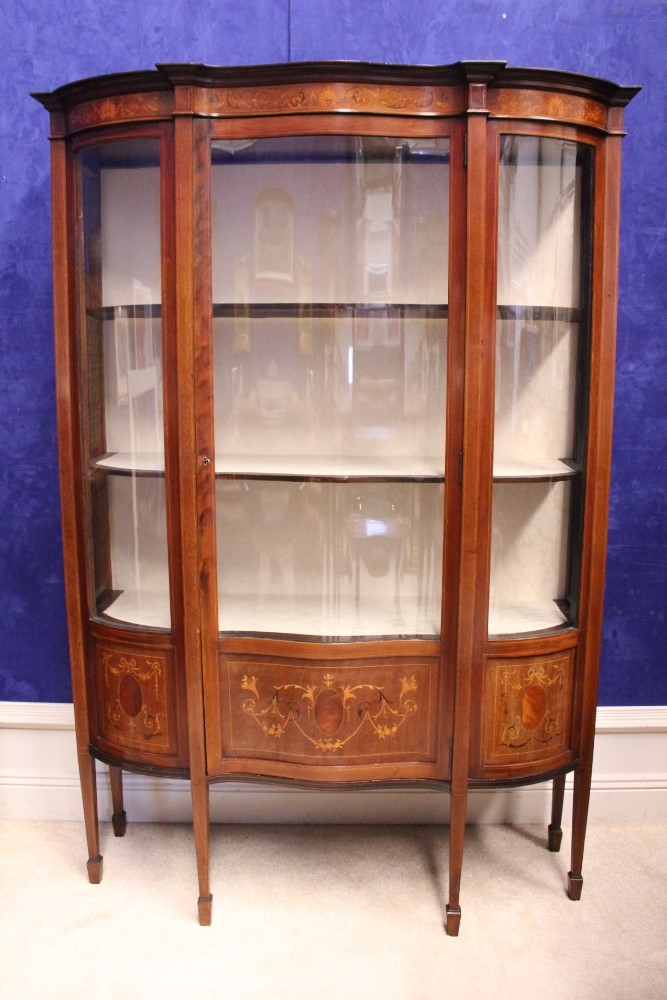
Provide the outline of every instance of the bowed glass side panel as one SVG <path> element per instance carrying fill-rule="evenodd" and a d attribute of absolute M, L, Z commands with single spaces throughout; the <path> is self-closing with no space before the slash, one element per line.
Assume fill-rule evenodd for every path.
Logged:
<path fill-rule="evenodd" d="M 220 633 L 246 634 L 258 631 L 321 639 L 439 636 L 442 590 L 449 221 L 449 139 L 306 136 L 212 142 L 212 229 L 215 432 Z"/>
<path fill-rule="evenodd" d="M 83 424 L 82 428 L 85 488 L 88 498 L 91 535 L 88 555 L 91 614 L 106 621 L 160 629 L 170 628 L 170 613 L 165 480 L 161 298 L 160 182 L 159 141 L 151 137 L 109 142 L 78 151 L 78 169 L 81 228 L 79 252 L 79 339 Z"/>
<path fill-rule="evenodd" d="M 489 627 L 490 635 L 519 634 L 576 625 L 588 410 L 592 229 L 592 147 L 561 139 L 506 135 L 501 140 L 499 182 L 494 470 Z"/>

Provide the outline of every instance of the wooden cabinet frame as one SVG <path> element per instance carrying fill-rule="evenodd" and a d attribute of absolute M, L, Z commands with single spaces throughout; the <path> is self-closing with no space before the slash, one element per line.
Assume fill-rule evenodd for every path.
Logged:
<path fill-rule="evenodd" d="M 507 68 L 503 62 L 467 62 L 443 68 L 314 63 L 235 69 L 182 64 L 82 81 L 36 97 L 51 114 L 54 295 L 58 426 L 68 623 L 76 726 L 91 882 L 103 875 L 97 826 L 95 760 L 110 764 L 116 835 L 125 833 L 121 771 L 190 777 L 199 883 L 199 920 L 210 924 L 212 900 L 209 882 L 209 785 L 216 780 L 252 778 L 350 786 L 429 784 L 449 791 L 451 802 L 448 934 L 458 934 L 467 791 L 471 785 L 511 785 L 553 779 L 553 811 L 547 846 L 558 851 L 565 775 L 575 772 L 570 898 L 578 900 L 591 775 L 602 615 L 610 462 L 623 108 L 638 90 L 575 74 Z M 219 630 L 216 466 L 214 366 L 212 142 L 240 149 L 254 141 L 313 136 L 448 140 L 448 195 L 431 194 L 449 215 L 449 271 L 437 314 L 446 317 L 446 449 L 442 471 L 442 593 L 439 634 L 332 638 L 273 633 L 259 621 L 253 632 Z M 588 231 L 586 272 L 588 340 L 571 324 L 579 350 L 580 457 L 557 472 L 532 473 L 518 482 L 577 482 L 574 593 L 575 609 L 563 614 L 561 624 L 488 636 L 494 485 L 494 410 L 499 238 L 499 152 L 502 135 L 590 150 L 592 186 L 576 196 L 579 225 Z M 137 470 L 110 472 L 89 428 L 90 382 L 104 377 L 103 323 L 123 314 L 146 341 L 142 316 L 158 317 L 161 358 L 154 375 L 160 384 L 165 454 L 140 474 L 165 481 L 169 625 L 110 618 L 96 601 L 95 564 L 117 526 L 96 534 L 88 479 L 92 462 L 104 493 L 110 476 L 126 474 L 135 482 Z M 89 234 L 79 176 L 80 151 L 152 138 L 159 142 L 160 287 L 158 303 L 147 312 L 91 299 L 83 277 L 100 232 Z M 348 470 L 340 475 L 302 472 L 322 497 L 355 480 Z M 276 315 L 352 315 L 351 306 L 312 305 L 306 299 Z M 402 322 L 417 307 L 399 298 L 381 314 L 386 322 Z M 291 279 L 291 265 L 279 273 L 259 269 L 259 281 Z M 541 302 L 532 300 L 527 313 L 539 324 Z M 542 313 L 565 315 L 558 303 Z M 110 419 L 103 399 L 100 420 Z"/>

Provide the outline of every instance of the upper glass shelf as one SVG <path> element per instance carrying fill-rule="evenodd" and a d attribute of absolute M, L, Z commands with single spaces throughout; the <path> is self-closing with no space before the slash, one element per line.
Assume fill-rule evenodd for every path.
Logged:
<path fill-rule="evenodd" d="M 444 482 L 440 461 L 437 456 L 394 457 L 390 456 L 264 455 L 233 455 L 215 454 L 215 473 L 217 478 L 243 478 L 280 479 L 306 481 L 344 481 L 376 479 L 381 480 Z M 548 459 L 525 462 L 499 459 L 494 462 L 493 477 L 495 482 L 548 481 L 564 480 L 576 476 L 577 468 L 573 461 Z M 165 471 L 164 452 L 115 452 L 98 458 L 93 464 L 93 468 L 121 474 L 163 475 Z"/>
<path fill-rule="evenodd" d="M 302 301 L 294 302 L 213 302 L 213 318 L 234 318 L 240 315 L 252 319 L 260 319 L 266 316 L 284 316 L 298 318 L 305 314 L 315 319 L 319 317 L 326 318 L 354 316 L 362 315 L 370 319 L 376 318 L 381 321 L 387 319 L 387 310 L 391 310 L 391 315 L 406 318 L 447 318 L 448 310 L 448 303 L 436 302 L 427 303 L 409 302 L 386 301 L 378 302 L 333 301 L 329 302 Z"/>
<path fill-rule="evenodd" d="M 418 457 L 364 456 L 290 455 L 281 456 L 269 455 L 216 455 L 216 476 L 224 478 L 268 478 L 333 481 L 363 479 L 443 482 L 442 462 L 436 457 Z"/>
<path fill-rule="evenodd" d="M 212 308 L 214 318 L 236 317 L 241 313 L 246 317 L 260 319 L 264 316 L 285 315 L 299 317 L 306 311 L 312 318 L 323 317 L 344 316 L 352 312 L 364 311 L 371 318 L 375 315 L 382 319 L 382 311 L 390 307 L 405 317 L 448 318 L 448 303 L 435 301 L 424 302 L 406 301 L 387 301 L 366 301 L 362 302 L 344 301 L 319 302 L 311 301 L 214 301 Z M 497 315 L 499 320 L 514 320 L 524 322 L 546 322 L 579 323 L 582 318 L 581 309 L 569 307 L 517 304 L 509 302 L 497 304 Z M 161 304 L 157 302 L 137 302 L 129 300 L 112 305 L 89 307 L 88 313 L 96 318 L 107 321 L 122 319 L 161 319 Z"/>
<path fill-rule="evenodd" d="M 416 457 L 353 456 L 347 457 L 320 455 L 230 455 L 216 454 L 215 465 L 216 478 L 251 478 L 313 481 L 390 480 L 443 482 L 444 478 L 437 457 Z M 165 471 L 164 453 L 148 453 L 115 452 L 101 457 L 94 462 L 93 468 L 114 473 L 144 475 L 156 474 L 163 475 Z"/>
<path fill-rule="evenodd" d="M 93 464 L 93 468 L 128 474 L 165 474 L 165 458 L 163 452 L 114 452 L 96 459 Z"/>

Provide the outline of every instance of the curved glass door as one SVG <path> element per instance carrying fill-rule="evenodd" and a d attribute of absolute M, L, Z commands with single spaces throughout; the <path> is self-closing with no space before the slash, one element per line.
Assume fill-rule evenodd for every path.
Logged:
<path fill-rule="evenodd" d="M 82 413 L 87 417 L 82 428 L 85 487 L 88 498 L 91 527 L 91 544 L 88 552 L 91 614 L 102 619 L 153 628 L 170 628 L 165 482 L 161 306 L 160 172 L 159 139 L 139 138 L 86 147 L 78 152 L 79 196 L 82 216 L 78 263 L 82 274 L 79 314 Z"/>
<path fill-rule="evenodd" d="M 449 139 L 307 136 L 212 142 L 212 232 L 215 430 L 219 631 L 224 634 L 270 634 L 331 639 L 440 635 L 443 532 L 448 251 Z"/>
<path fill-rule="evenodd" d="M 490 635 L 518 634 L 576 624 L 581 526 L 585 472 L 590 312 L 592 147 L 556 138 L 505 135 L 500 143 L 494 464 L 489 630 Z"/>

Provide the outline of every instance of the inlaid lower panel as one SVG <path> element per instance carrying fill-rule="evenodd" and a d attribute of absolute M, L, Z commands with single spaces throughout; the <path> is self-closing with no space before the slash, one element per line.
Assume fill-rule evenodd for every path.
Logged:
<path fill-rule="evenodd" d="M 223 758 L 247 757 L 324 765 L 428 761 L 435 759 L 437 700 L 437 660 L 403 659 L 396 661 L 325 661 L 314 664 L 221 654 L 219 660 Z"/>
<path fill-rule="evenodd" d="M 168 648 L 155 648 L 94 640 L 93 651 L 97 712 L 97 736 L 107 750 L 129 751 L 136 760 L 175 757 L 179 754 L 179 733 L 174 652 Z"/>
<path fill-rule="evenodd" d="M 529 763 L 557 757 L 570 749 L 570 738 L 574 650 L 569 650 L 536 657 L 488 658 L 485 668 L 483 716 L 483 766 Z"/>

